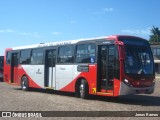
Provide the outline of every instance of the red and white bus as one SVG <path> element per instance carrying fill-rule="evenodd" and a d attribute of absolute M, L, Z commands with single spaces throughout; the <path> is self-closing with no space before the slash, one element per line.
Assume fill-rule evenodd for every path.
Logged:
<path fill-rule="evenodd" d="M 106 37 L 87 39 L 84 39 L 68 41 L 39 44 L 28 46 L 17 47 L 11 48 L 6 49 L 5 53 L 4 62 L 4 81 L 11 84 L 15 84 L 20 85 L 23 90 L 27 90 L 30 88 L 38 88 L 58 90 L 60 91 L 75 92 L 76 97 L 86 98 L 90 94 L 94 95 L 109 96 L 117 96 L 131 94 L 150 94 L 154 92 L 155 85 L 155 81 L 154 62 L 150 46 L 147 40 L 137 37 L 131 36 L 127 36 L 116 35 L 112 36 Z"/>

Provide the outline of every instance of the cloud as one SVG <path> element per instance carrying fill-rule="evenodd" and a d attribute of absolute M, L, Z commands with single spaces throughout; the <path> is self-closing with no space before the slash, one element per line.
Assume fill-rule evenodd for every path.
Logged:
<path fill-rule="evenodd" d="M 0 33 L 4 33 L 5 31 L 4 30 L 0 30 Z"/>
<path fill-rule="evenodd" d="M 145 29 L 126 29 L 120 31 L 123 33 L 130 34 L 134 35 L 132 34 L 143 35 L 150 35 L 150 32 L 151 28 L 147 28 Z"/>
<path fill-rule="evenodd" d="M 114 11 L 114 8 L 105 8 L 104 11 L 106 12 L 110 12 Z"/>
<path fill-rule="evenodd" d="M 74 20 L 72 20 L 68 23 L 73 24 L 77 22 Z"/>
<path fill-rule="evenodd" d="M 12 29 L 3 29 L 5 30 L 0 30 L 0 33 L 15 33 L 18 32 Z"/>
<path fill-rule="evenodd" d="M 6 29 L 5 31 L 9 33 L 12 33 L 17 32 L 17 31 L 10 29 Z"/>
<path fill-rule="evenodd" d="M 38 32 L 30 33 L 24 32 L 20 32 L 16 30 L 10 29 L 2 29 L 4 30 L 0 30 L 0 33 L 14 33 L 15 34 L 28 36 L 33 37 L 37 37 L 35 38 L 40 37 L 39 33 Z"/>
<path fill-rule="evenodd" d="M 60 32 L 52 32 L 53 35 L 62 35 L 64 33 Z"/>
<path fill-rule="evenodd" d="M 94 14 L 101 15 L 107 14 L 108 12 L 112 12 L 116 10 L 113 8 L 105 8 L 101 10 L 94 13 Z"/>
<path fill-rule="evenodd" d="M 35 37 L 36 38 L 41 37 L 38 32 L 31 33 L 21 32 L 23 33 L 18 33 L 18 34 L 26 36 Z"/>

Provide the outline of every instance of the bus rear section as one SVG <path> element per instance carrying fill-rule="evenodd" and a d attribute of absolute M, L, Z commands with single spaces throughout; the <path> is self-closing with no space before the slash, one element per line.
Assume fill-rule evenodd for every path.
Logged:
<path fill-rule="evenodd" d="M 0 56 L 0 80 L 3 81 L 3 75 L 4 63 L 4 56 Z"/>
<path fill-rule="evenodd" d="M 117 96 L 131 94 L 138 94 L 142 93 L 149 94 L 154 92 L 155 83 L 154 78 L 155 79 L 153 58 L 149 44 L 146 40 L 137 37 L 129 36 L 109 36 L 111 37 L 106 37 L 95 39 L 79 40 L 75 41 L 51 43 L 47 44 L 41 44 L 30 46 L 14 48 L 10 49 L 6 49 L 6 52 L 4 62 L 4 79 L 7 83 L 20 85 L 23 90 L 28 90 L 30 87 L 35 88 L 50 89 L 69 92 L 74 92 L 77 97 L 86 98 L 90 95 L 111 96 L 115 97 Z"/>

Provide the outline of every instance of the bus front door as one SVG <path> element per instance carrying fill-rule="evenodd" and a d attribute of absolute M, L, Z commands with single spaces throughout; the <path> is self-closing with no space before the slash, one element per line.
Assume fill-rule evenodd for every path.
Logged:
<path fill-rule="evenodd" d="M 19 53 L 17 52 L 13 53 L 12 52 L 11 59 L 11 83 L 17 83 L 18 81 L 18 59 Z"/>
<path fill-rule="evenodd" d="M 98 73 L 97 86 L 98 89 L 97 90 L 101 92 L 104 91 L 113 90 L 113 86 L 114 72 L 115 65 L 114 60 L 115 62 L 114 58 L 115 60 L 115 47 L 113 45 L 107 46 L 101 45 L 103 46 L 99 46 L 98 51 L 99 51 L 98 54 L 99 54 L 98 59 L 98 71 L 97 69 Z"/>
<path fill-rule="evenodd" d="M 56 53 L 56 49 L 52 49 L 50 50 L 46 50 L 45 57 L 45 72 L 44 83 L 45 87 L 49 87 L 50 88 L 55 89 L 56 85 L 55 72 L 56 74 L 55 67 Z"/>

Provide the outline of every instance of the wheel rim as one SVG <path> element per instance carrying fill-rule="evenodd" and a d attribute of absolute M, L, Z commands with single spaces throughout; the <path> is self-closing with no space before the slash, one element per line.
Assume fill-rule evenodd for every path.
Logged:
<path fill-rule="evenodd" d="M 24 79 L 22 83 L 22 88 L 24 89 L 28 88 L 26 87 L 27 85 L 26 80 Z"/>
<path fill-rule="evenodd" d="M 82 83 L 80 86 L 80 96 L 83 97 L 84 95 L 84 85 Z"/>

